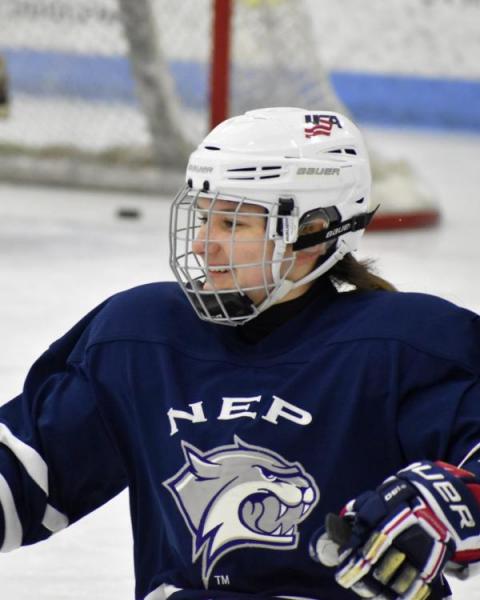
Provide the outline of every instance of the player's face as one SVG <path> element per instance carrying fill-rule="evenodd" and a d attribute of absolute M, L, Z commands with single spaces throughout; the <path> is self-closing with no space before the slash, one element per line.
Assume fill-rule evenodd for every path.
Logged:
<path fill-rule="evenodd" d="M 246 289 L 249 297 L 256 303 L 262 302 L 266 294 L 263 286 L 272 283 L 271 268 L 263 269 L 264 262 L 271 260 L 273 253 L 273 242 L 266 239 L 266 212 L 262 207 L 251 204 L 242 204 L 239 209 L 239 203 L 217 199 L 211 207 L 211 199 L 199 197 L 197 207 L 200 224 L 192 249 L 208 270 L 208 277 L 203 290 L 213 290 Z M 247 290 L 256 287 L 260 289 Z"/>

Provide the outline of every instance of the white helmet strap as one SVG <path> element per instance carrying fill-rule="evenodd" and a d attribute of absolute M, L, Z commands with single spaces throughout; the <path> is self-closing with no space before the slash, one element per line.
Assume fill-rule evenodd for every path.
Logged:
<path fill-rule="evenodd" d="M 349 246 L 341 239 L 340 239 L 334 252 L 330 256 L 303 278 L 295 282 L 294 283 L 293 288 L 297 288 L 304 284 L 309 283 L 322 275 L 332 268 L 336 263 L 343 259 L 346 254 L 350 252 Z"/>
<path fill-rule="evenodd" d="M 348 253 L 350 249 L 346 243 L 340 239 L 335 250 L 330 256 L 303 278 L 294 282 L 287 279 L 284 279 L 279 286 L 261 305 L 257 307 L 259 313 L 264 311 L 287 295 L 290 291 L 308 283 L 316 279 L 328 271 Z M 278 263 L 272 262 L 272 273 L 275 283 L 279 283 L 279 271 L 281 263 L 281 258 Z M 274 267 L 278 264 L 278 268 Z"/>
<path fill-rule="evenodd" d="M 285 274 L 281 275 L 281 269 L 285 262 L 284 258 L 287 246 L 285 240 L 280 238 L 275 241 L 271 264 L 272 277 L 275 284 L 275 288 L 257 308 L 260 313 L 265 310 L 280 299 L 287 295 L 294 286 L 294 282 L 286 279 L 294 264 L 294 259 L 293 255 L 292 258 Z"/>

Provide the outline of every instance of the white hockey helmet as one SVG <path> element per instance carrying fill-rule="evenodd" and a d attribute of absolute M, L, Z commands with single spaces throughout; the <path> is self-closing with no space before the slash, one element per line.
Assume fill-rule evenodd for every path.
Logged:
<path fill-rule="evenodd" d="M 294 108 L 267 108 L 252 111 L 225 121 L 212 130 L 191 155 L 186 172 L 186 183 L 173 202 L 170 221 L 170 265 L 176 277 L 200 318 L 220 324 L 237 325 L 245 323 L 282 298 L 292 289 L 318 278 L 348 253 L 357 249 L 361 237 L 373 214 L 369 209 L 371 178 L 369 160 L 362 136 L 356 125 L 347 117 L 335 112 Z M 223 266 L 233 273 L 233 284 L 227 289 L 217 289 L 209 278 L 208 255 L 200 257 L 191 249 L 200 228 L 207 229 L 202 234 L 208 247 L 210 231 L 209 216 L 223 213 L 215 207 L 219 200 L 234 201 L 238 207 L 234 214 L 250 205 L 263 207 L 266 220 L 263 257 L 257 265 L 263 269 L 262 287 L 264 299 L 255 305 L 248 293 L 259 288 L 241 288 L 235 275 L 240 268 L 253 265 L 228 264 Z M 288 276 L 298 250 L 325 243 L 329 249 L 308 275 L 295 282 L 289 280 Z M 302 226 L 315 218 L 322 218 L 325 228 L 318 232 L 302 235 Z M 209 198 L 208 209 L 198 207 L 199 198 Z M 273 245 L 273 254 L 266 251 L 267 244 Z M 235 238 L 235 221 L 232 228 L 232 242 Z M 201 223 L 196 220 L 200 213 Z"/>

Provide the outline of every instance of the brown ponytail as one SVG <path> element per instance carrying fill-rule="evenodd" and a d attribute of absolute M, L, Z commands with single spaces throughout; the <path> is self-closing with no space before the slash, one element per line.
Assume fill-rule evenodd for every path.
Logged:
<path fill-rule="evenodd" d="M 372 269 L 373 260 L 357 261 L 350 252 L 342 260 L 337 263 L 328 271 L 328 275 L 336 285 L 348 284 L 353 287 L 358 291 L 396 291 L 396 288 L 391 283 L 375 274 Z"/>

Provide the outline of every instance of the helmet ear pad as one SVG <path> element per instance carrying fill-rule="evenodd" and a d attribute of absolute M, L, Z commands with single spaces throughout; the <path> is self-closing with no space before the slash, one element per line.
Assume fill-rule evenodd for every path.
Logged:
<path fill-rule="evenodd" d="M 329 227 L 329 221 L 327 217 L 323 215 L 323 211 L 312 211 L 312 213 L 306 220 L 305 218 L 300 221 L 298 236 L 300 239 L 303 235 L 307 235 L 321 232 Z M 327 249 L 330 244 L 325 242 L 304 248 L 296 253 L 300 260 L 304 259 L 309 255 L 320 256 L 326 253 Z"/>
<path fill-rule="evenodd" d="M 295 280 L 303 278 L 321 263 L 321 259 L 328 253 L 334 242 L 324 242 L 309 246 L 296 251 L 295 256 L 295 262 L 289 279 Z M 320 232 L 328 227 L 328 223 L 323 217 L 318 217 L 300 226 L 299 231 L 299 239 L 302 235 L 316 233 Z"/>

